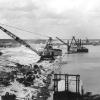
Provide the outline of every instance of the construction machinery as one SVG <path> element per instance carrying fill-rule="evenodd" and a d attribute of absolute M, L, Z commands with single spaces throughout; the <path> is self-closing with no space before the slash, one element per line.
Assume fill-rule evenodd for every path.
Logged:
<path fill-rule="evenodd" d="M 53 49 L 52 38 L 50 37 L 43 51 L 40 52 L 33 48 L 25 41 L 21 39 L 17 36 L 15 35 L 11 32 L 1 26 L 0 25 L 0 29 L 4 32 L 11 37 L 16 41 L 28 48 L 33 51 L 38 55 L 40 56 L 40 60 L 38 62 L 45 60 L 55 60 L 57 56 L 61 56 L 62 54 L 62 50 L 58 49 Z"/>
<path fill-rule="evenodd" d="M 88 51 L 88 49 L 87 48 L 83 46 L 82 41 L 81 39 L 76 40 L 75 37 L 76 36 L 73 36 L 70 43 L 69 44 L 69 40 L 66 44 L 64 41 L 57 37 L 55 37 L 65 45 L 67 46 L 67 50 L 68 54 L 73 53 L 87 53 Z"/>
<path fill-rule="evenodd" d="M 54 49 L 53 47 L 52 38 L 50 36 L 49 39 L 47 42 L 45 47 L 43 51 L 40 52 L 41 57 L 40 60 L 40 61 L 45 60 L 55 60 L 57 56 L 62 56 L 62 50 L 58 49 Z"/>

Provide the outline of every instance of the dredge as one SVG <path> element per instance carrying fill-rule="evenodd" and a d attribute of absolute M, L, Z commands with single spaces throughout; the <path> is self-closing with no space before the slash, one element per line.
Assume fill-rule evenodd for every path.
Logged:
<path fill-rule="evenodd" d="M 17 36 L 15 35 L 11 32 L 1 26 L 0 25 L 0 29 L 11 37 L 16 41 L 28 48 L 33 51 L 38 55 L 40 56 L 40 60 L 37 62 L 40 62 L 44 60 L 48 60 L 53 61 L 55 60 L 57 56 L 61 56 L 62 54 L 62 50 L 58 49 L 54 49 L 53 46 L 52 42 L 52 38 L 50 37 L 43 51 L 40 52 L 33 48 L 25 41 L 21 39 Z"/>
<path fill-rule="evenodd" d="M 87 53 L 88 51 L 89 50 L 85 47 L 84 47 L 81 39 L 76 40 L 75 37 L 76 36 L 73 36 L 70 43 L 69 44 L 69 40 L 66 44 L 64 41 L 57 37 L 55 37 L 65 45 L 67 45 L 67 50 L 68 54 L 77 53 Z"/>
<path fill-rule="evenodd" d="M 62 50 L 58 49 L 54 49 L 53 46 L 52 39 L 53 38 L 49 37 L 49 40 L 48 40 L 46 45 L 43 51 L 40 52 L 41 57 L 39 61 L 40 62 L 44 60 L 49 60 L 54 61 L 55 60 L 57 56 L 62 56 Z"/>

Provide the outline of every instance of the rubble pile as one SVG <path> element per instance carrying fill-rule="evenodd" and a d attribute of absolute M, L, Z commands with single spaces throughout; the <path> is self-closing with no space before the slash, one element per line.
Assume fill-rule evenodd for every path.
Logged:
<path fill-rule="evenodd" d="M 9 68 L 11 68 L 13 69 L 9 71 L 11 72 L 2 72 L 2 78 L 0 75 L 0 82 L 1 88 L 3 84 L 4 86 L 2 90 L 2 93 L 0 93 L 2 100 L 5 100 L 6 97 L 4 97 L 8 95 L 6 94 L 9 93 L 9 95 L 14 95 L 17 99 L 18 100 L 26 100 L 28 98 L 30 100 L 43 100 L 41 99 L 46 100 L 50 95 L 49 86 L 50 86 L 53 73 L 52 68 L 50 71 L 50 67 L 47 68 L 42 65 L 33 64 L 32 66 L 32 64 L 28 65 L 22 65 L 18 63 L 16 63 L 14 67 L 15 68 L 13 68 L 9 66 Z M 15 99 L 11 99 L 13 97 L 11 96 L 10 96 L 10 100 L 14 100 Z M 6 66 L 5 67 L 6 69 Z M 7 82 L 9 83 L 6 83 Z"/>

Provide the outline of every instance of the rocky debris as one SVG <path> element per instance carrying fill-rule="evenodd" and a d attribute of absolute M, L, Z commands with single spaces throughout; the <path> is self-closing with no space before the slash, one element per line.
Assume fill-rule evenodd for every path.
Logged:
<path fill-rule="evenodd" d="M 9 92 L 5 92 L 7 93 L 1 97 L 2 99 L 3 100 L 16 100 L 16 95 L 14 94 L 9 94 Z"/>
<path fill-rule="evenodd" d="M 8 72 L 1 71 L 0 74 L 0 85 L 9 86 L 10 84 L 10 82 L 14 81 L 14 75 L 12 73 Z"/>
<path fill-rule="evenodd" d="M 4 75 L 3 78 L 5 77 L 9 78 L 9 85 L 7 85 L 7 86 L 3 88 L 3 92 L 1 94 L 4 96 L 6 93 L 7 92 L 11 94 L 17 95 L 16 96 L 16 98 L 20 98 L 20 99 L 17 100 L 21 100 L 21 98 L 35 98 L 32 100 L 39 100 L 43 99 L 46 100 L 50 95 L 49 85 L 51 84 L 51 78 L 53 73 L 51 69 L 50 71 L 50 67 L 47 68 L 42 65 L 33 64 L 32 66 L 32 64 L 28 65 L 24 65 L 17 63 L 16 63 L 13 69 L 11 68 L 13 67 L 10 67 L 12 70 L 9 72 L 5 72 L 7 75 L 8 76 Z M 24 91 L 26 88 L 26 92 Z M 31 95 L 29 96 L 27 97 L 27 95 Z M 2 80 L 3 82 L 5 81 L 3 80 Z M 6 66 L 8 67 L 10 66 Z"/>

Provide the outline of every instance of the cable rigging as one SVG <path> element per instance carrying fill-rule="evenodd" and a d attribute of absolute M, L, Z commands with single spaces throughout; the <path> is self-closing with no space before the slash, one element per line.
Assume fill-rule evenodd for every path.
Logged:
<path fill-rule="evenodd" d="M 15 29 L 29 33 L 34 33 L 34 32 L 23 29 L 13 26 L 5 24 L 0 23 L 1 25 L 9 27 Z M 37 33 L 33 34 L 35 35 L 42 36 L 47 38 L 51 36 L 44 35 Z"/>

